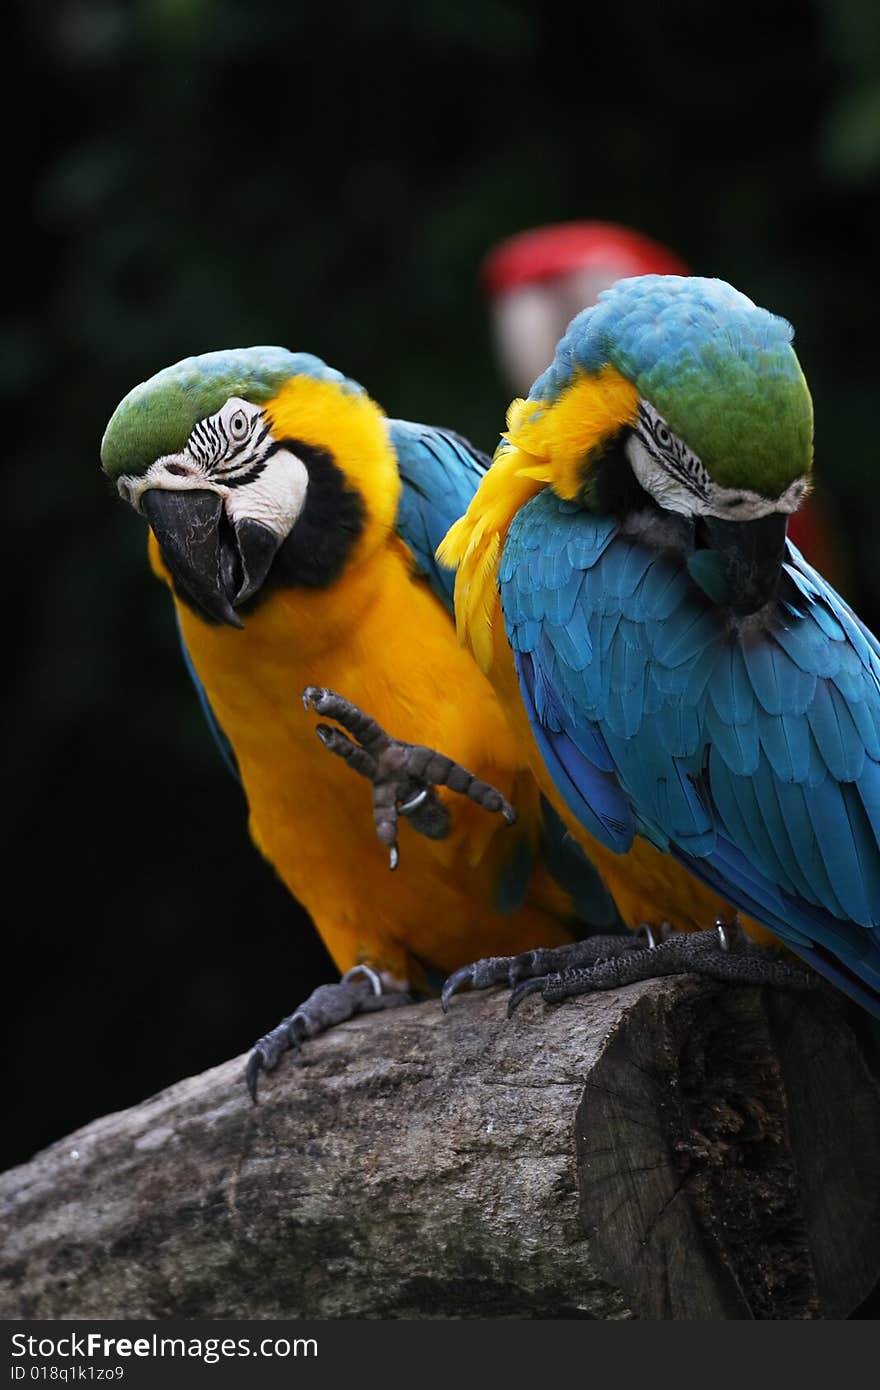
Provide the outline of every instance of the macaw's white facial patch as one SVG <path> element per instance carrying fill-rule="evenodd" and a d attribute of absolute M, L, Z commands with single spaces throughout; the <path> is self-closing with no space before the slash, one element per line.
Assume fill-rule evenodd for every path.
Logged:
<path fill-rule="evenodd" d="M 290 533 L 304 507 L 309 481 L 308 471 L 302 460 L 289 450 L 282 448 L 273 453 L 266 461 L 261 471 L 245 483 L 228 493 L 226 499 L 226 512 L 232 522 L 248 519 L 260 522 L 271 530 L 282 540 Z"/>
<path fill-rule="evenodd" d="M 125 475 L 118 480 L 118 493 L 138 511 L 142 511 L 142 498 L 149 489 L 181 492 L 189 490 L 213 491 L 224 498 L 227 517 L 233 523 L 247 518 L 261 523 L 282 540 L 289 534 L 304 507 L 309 478 L 307 468 L 301 459 L 273 438 L 261 407 L 232 396 L 217 413 L 197 423 L 182 452 L 158 458 L 142 476 Z"/>
<path fill-rule="evenodd" d="M 637 425 L 626 445 L 627 456 L 638 482 L 665 510 L 688 516 L 702 515 L 718 517 L 727 520 L 751 521 L 775 512 L 790 514 L 797 510 L 809 493 L 809 479 L 804 476 L 795 479 L 779 497 L 772 499 L 746 488 L 726 488 L 714 482 L 700 459 L 681 438 L 674 434 L 665 421 L 648 401 L 640 399 Z"/>

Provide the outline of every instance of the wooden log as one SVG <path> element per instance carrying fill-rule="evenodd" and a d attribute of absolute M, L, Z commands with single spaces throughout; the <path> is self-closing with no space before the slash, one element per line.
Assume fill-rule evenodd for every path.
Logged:
<path fill-rule="evenodd" d="M 845 1316 L 867 1296 L 880 1274 L 880 1095 L 843 1007 L 822 991 L 784 995 L 678 977 L 548 1007 L 530 999 L 508 1022 L 504 994 L 462 996 L 444 1018 L 436 1002 L 357 1019 L 310 1043 L 264 1082 L 256 1108 L 244 1094 L 242 1058 L 187 1080 L 134 1108 L 96 1121 L 0 1178 L 0 1314 L 5 1318 L 359 1318 L 364 1317 L 805 1318 Z"/>

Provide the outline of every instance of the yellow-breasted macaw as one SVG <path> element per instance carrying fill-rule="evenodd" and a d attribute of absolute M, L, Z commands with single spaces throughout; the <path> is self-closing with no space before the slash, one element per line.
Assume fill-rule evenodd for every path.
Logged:
<path fill-rule="evenodd" d="M 446 974 L 480 951 L 513 952 L 572 939 L 573 895 L 550 876 L 562 856 L 567 885 L 588 898 L 592 918 L 608 921 L 609 900 L 590 867 L 566 850 L 561 827 L 541 801 L 533 776 L 488 681 L 457 640 L 451 614 L 452 576 L 434 563 L 435 546 L 469 501 L 489 461 L 449 432 L 388 419 L 361 387 L 309 354 L 261 347 L 194 356 L 160 372 L 125 396 L 109 423 L 102 444 L 102 465 L 124 499 L 149 520 L 152 567 L 172 590 L 186 659 L 210 721 L 244 785 L 254 841 L 313 919 L 340 971 L 369 966 L 390 992 L 423 985 L 425 968 Z M 340 690 L 404 738 L 426 740 L 455 760 L 447 785 L 474 792 L 461 767 L 498 790 L 519 816 L 512 829 L 467 799 L 451 804 L 444 790 L 419 812 L 434 838 L 412 837 L 405 873 L 391 874 L 365 811 L 362 783 L 323 751 L 300 700 L 307 686 L 320 712 L 345 720 L 348 706 L 327 691 Z M 389 994 L 374 995 L 375 975 L 355 971 L 347 986 L 327 986 L 256 1048 L 249 1076 L 275 1064 L 282 1048 L 355 1010 L 395 1001 Z M 423 763 L 409 759 L 375 805 L 380 831 L 393 844 L 396 802 L 419 801 Z M 351 745 L 337 729 L 319 728 L 325 743 L 361 769 L 383 750 L 382 732 L 353 712 L 348 725 L 368 746 Z"/>
<path fill-rule="evenodd" d="M 880 1014 L 880 645 L 786 538 L 787 520 L 810 491 L 813 407 L 787 324 L 718 279 L 652 275 L 621 280 L 572 321 L 550 366 L 510 411 L 507 432 L 464 517 L 449 531 L 439 557 L 457 568 L 455 603 L 460 634 L 492 681 L 544 791 L 599 868 L 627 925 L 664 920 L 679 928 L 706 927 L 731 904 L 755 935 L 763 928 L 868 1008 Z M 546 999 L 634 977 L 635 955 L 620 964 L 541 985 Z M 485 969 L 458 977 L 482 984 L 504 975 Z"/>

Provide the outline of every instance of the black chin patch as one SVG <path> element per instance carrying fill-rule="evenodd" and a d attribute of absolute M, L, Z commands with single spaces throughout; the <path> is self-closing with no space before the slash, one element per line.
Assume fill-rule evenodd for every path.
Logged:
<path fill-rule="evenodd" d="M 633 513 L 657 506 L 656 502 L 642 487 L 635 476 L 626 451 L 626 444 L 635 431 L 630 426 L 624 426 L 600 447 L 591 458 L 587 478 L 588 504 L 602 515 L 610 515 L 621 519 Z"/>
<path fill-rule="evenodd" d="M 364 529 L 366 512 L 362 497 L 349 483 L 330 451 L 293 438 L 275 441 L 271 451 L 288 450 L 303 462 L 308 472 L 308 484 L 303 510 L 290 533 L 278 549 L 265 581 L 257 593 L 240 608 L 243 614 L 254 610 L 265 596 L 279 588 L 322 588 L 330 585 L 338 578 Z"/>

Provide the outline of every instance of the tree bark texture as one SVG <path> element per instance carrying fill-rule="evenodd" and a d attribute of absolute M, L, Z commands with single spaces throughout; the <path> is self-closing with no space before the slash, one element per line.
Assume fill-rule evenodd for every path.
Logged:
<path fill-rule="evenodd" d="M 182 1082 L 128 1111 L 101 1118 L 0 1178 L 0 1315 L 6 1318 L 274 1318 L 453 1317 L 717 1319 L 844 1317 L 867 1296 L 880 1274 L 880 1096 L 865 1055 L 872 1037 L 857 1037 L 846 1009 L 822 990 L 788 994 L 679 977 L 573 1000 L 553 1009 L 531 999 L 508 1021 L 503 993 L 457 996 L 447 1017 L 435 1002 L 355 1019 L 307 1045 L 262 1082 L 258 1106 L 244 1092 L 242 1058 Z"/>

